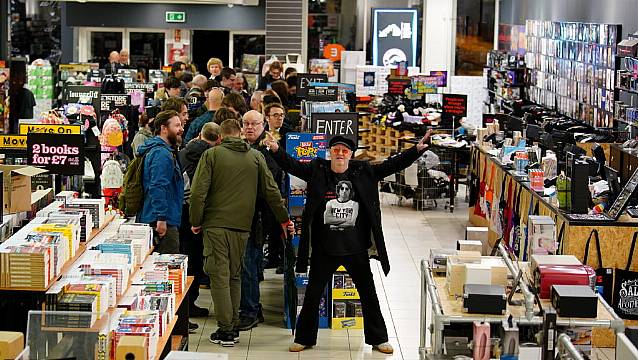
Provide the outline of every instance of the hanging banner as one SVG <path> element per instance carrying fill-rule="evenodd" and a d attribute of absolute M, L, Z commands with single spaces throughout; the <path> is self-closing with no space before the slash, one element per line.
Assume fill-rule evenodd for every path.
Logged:
<path fill-rule="evenodd" d="M 84 175 L 84 135 L 68 135 L 32 133 L 27 136 L 27 164 L 46 168 L 50 173 L 64 175 Z"/>
<path fill-rule="evenodd" d="M 373 61 L 372 65 L 381 66 L 396 66 L 399 62 L 406 61 L 408 66 L 416 66 L 418 29 L 417 23 L 418 13 L 416 9 L 407 9 L 372 9 L 372 16 L 373 42 L 372 44 L 373 54 Z"/>

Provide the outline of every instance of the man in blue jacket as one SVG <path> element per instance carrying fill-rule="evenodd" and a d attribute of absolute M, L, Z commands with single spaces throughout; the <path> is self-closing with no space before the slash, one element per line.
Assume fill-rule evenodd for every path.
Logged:
<path fill-rule="evenodd" d="M 184 131 L 178 112 L 171 110 L 159 112 L 154 121 L 154 132 L 155 136 L 149 139 L 137 149 L 140 156 L 145 156 L 143 168 L 143 187 L 145 196 L 142 210 L 138 215 L 138 222 L 150 224 L 155 228 L 155 251 L 161 253 L 179 253 L 179 232 L 184 192 L 184 185 L 182 173 L 177 158 L 176 150 Z"/>

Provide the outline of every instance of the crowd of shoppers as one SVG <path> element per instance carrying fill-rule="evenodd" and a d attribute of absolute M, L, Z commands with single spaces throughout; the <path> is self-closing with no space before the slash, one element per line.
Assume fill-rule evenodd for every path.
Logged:
<path fill-rule="evenodd" d="M 209 285 L 219 328 L 210 335 L 210 342 L 232 347 L 239 339 L 239 332 L 249 330 L 264 321 L 259 288 L 264 268 L 277 268 L 276 273 L 283 274 L 283 241 L 294 229 L 285 205 L 287 173 L 302 179 L 308 183 L 307 203 L 302 218 L 300 244 L 295 271 L 306 274 L 310 262 L 309 280 L 302 309 L 296 325 L 296 336 L 289 350 L 297 353 L 316 344 L 320 295 L 338 265 L 344 265 L 352 277 L 361 296 L 366 342 L 382 353 L 393 353 L 379 305 L 370 268 L 370 257 L 379 260 L 386 275 L 390 267 L 381 227 L 378 188 L 379 180 L 408 166 L 424 152 L 429 134 L 415 147 L 376 165 L 352 159 L 357 146 L 351 140 L 337 136 L 329 141 L 330 160 L 317 159 L 307 163 L 297 162 L 279 148 L 285 148 L 286 133 L 296 130 L 285 114 L 296 107 L 296 72 L 273 61 L 255 91 L 250 94 L 244 77 L 213 57 L 207 64 L 208 75 L 190 73 L 191 66 L 184 62 L 176 62 L 154 100 L 161 110 L 156 116 L 142 115 L 132 146 L 136 156 L 143 156 L 144 205 L 137 217 L 138 221 L 151 224 L 155 231 L 155 250 L 162 253 L 183 253 L 189 256 L 188 274 L 196 279 L 189 292 L 190 317 L 206 317 L 209 311 L 196 305 L 201 283 Z M 112 68 L 117 68 L 120 58 L 114 56 Z"/>

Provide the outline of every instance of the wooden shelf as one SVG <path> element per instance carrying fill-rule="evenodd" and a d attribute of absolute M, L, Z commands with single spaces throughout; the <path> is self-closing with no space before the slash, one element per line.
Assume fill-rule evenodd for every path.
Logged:
<path fill-rule="evenodd" d="M 171 338 L 171 334 L 176 324 L 178 319 L 178 315 L 175 315 L 174 319 L 168 324 L 162 337 L 159 338 L 156 351 L 155 358 L 156 360 L 160 360 L 162 354 L 164 349 L 168 342 Z"/>

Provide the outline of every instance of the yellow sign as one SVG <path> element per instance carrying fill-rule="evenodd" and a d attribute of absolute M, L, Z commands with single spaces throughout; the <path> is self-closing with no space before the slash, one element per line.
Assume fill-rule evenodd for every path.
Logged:
<path fill-rule="evenodd" d="M 0 148 L 5 149 L 25 149 L 26 151 L 27 145 L 27 139 L 26 135 L 0 135 Z"/>
<path fill-rule="evenodd" d="M 81 125 L 66 125 L 44 124 L 19 124 L 19 130 L 20 134 L 37 133 L 62 134 L 81 134 Z"/>
<path fill-rule="evenodd" d="M 89 64 L 59 64 L 59 70 L 77 71 L 80 72 L 87 72 L 91 69 L 91 65 Z"/>

